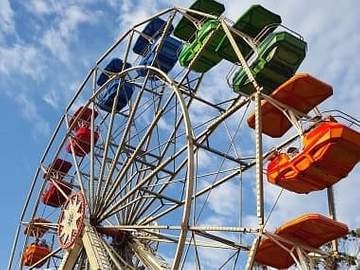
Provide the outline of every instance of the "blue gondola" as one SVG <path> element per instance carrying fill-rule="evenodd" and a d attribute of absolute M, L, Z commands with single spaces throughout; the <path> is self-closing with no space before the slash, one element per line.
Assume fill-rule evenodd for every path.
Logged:
<path fill-rule="evenodd" d="M 105 72 L 106 71 L 114 73 L 117 73 L 121 71 L 123 66 L 123 62 L 121 59 L 117 58 L 113 58 L 105 68 Z M 101 86 L 109 79 L 109 75 L 103 72 L 104 73 L 101 73 L 97 81 L 97 85 L 100 86 Z M 132 64 L 126 63 L 125 68 L 126 69 L 130 68 Z"/>
<path fill-rule="evenodd" d="M 170 71 L 175 65 L 178 59 L 178 55 L 181 50 L 182 46 L 182 42 L 169 36 L 165 38 L 154 65 L 166 73 L 170 72 Z M 139 64 L 142 65 L 151 65 L 153 61 L 156 54 L 155 52 L 158 44 L 154 43 L 142 59 Z M 141 76 L 146 76 L 146 70 L 138 70 L 138 74 Z"/>
<path fill-rule="evenodd" d="M 111 112 L 113 104 L 119 84 L 119 80 L 113 80 L 109 85 L 104 91 L 99 94 L 98 99 L 98 106 L 103 110 L 109 112 Z M 127 82 L 125 82 L 121 88 L 120 87 L 117 104 L 115 111 L 119 111 L 125 107 L 128 103 L 133 93 L 134 89 L 133 85 Z"/>
<path fill-rule="evenodd" d="M 97 97 L 98 101 L 98 105 L 103 111 L 111 112 L 113 103 L 119 84 L 120 79 L 116 79 L 111 82 L 107 85 L 106 89 L 101 92 Z M 116 111 L 119 111 L 125 107 L 130 99 L 132 95 L 134 90 L 134 86 L 128 82 L 124 82 L 119 91 L 118 99 L 116 109 Z M 105 67 L 105 71 L 107 71 L 116 73 L 121 71 L 123 66 L 123 62 L 120 58 L 115 58 L 110 61 L 110 63 Z M 104 73 L 101 73 L 97 81 L 97 86 L 102 86 L 109 78 L 108 74 Z M 126 63 L 125 68 L 126 69 L 131 67 L 130 63 Z"/>
<path fill-rule="evenodd" d="M 163 31 L 161 31 L 165 28 L 166 24 L 167 23 L 163 20 L 159 18 L 154 18 L 148 23 L 142 32 L 142 33 L 151 38 L 154 40 L 158 39 Z M 140 35 L 137 40 L 133 48 L 133 51 L 137 54 L 144 56 L 146 53 L 151 44 L 149 40 L 144 37 Z M 170 35 L 173 30 L 174 29 L 172 25 L 171 25 L 168 30 L 167 35 Z"/>

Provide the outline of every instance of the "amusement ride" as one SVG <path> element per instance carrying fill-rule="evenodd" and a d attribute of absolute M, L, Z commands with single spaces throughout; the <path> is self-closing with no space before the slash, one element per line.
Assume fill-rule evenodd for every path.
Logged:
<path fill-rule="evenodd" d="M 171 7 L 133 26 L 99 57 L 72 98 L 54 131 L 40 161 L 21 213 L 7 269 L 93 269 L 159 270 L 173 269 L 359 269 L 357 239 L 359 232 L 337 220 L 334 192 L 337 183 L 344 180 L 360 160 L 360 121 L 338 110 L 320 112 L 319 105 L 334 94 L 332 86 L 307 73 L 297 72 L 307 53 L 307 44 L 302 36 L 283 25 L 281 16 L 259 5 L 250 6 L 234 23 L 222 15 L 226 6 L 213 0 L 196 0 L 189 8 Z M 308 196 L 315 192 L 323 194 L 323 202 L 328 209 L 328 215 L 312 212 L 285 221 L 275 230 L 267 229 L 268 220 L 284 192 Z M 209 84 L 208 72 L 222 61 L 226 63 L 228 73 L 210 72 L 221 86 Z M 265 188 L 270 185 L 278 189 L 279 195 L 273 205 L 265 204 Z M 227 207 L 239 215 L 225 219 L 216 215 Z M 251 211 L 256 213 L 252 223 L 245 218 Z M 236 189 L 217 200 L 215 195 Z"/>

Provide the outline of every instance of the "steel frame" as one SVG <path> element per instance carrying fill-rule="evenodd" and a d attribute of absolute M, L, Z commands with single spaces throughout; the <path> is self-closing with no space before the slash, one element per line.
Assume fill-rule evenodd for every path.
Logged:
<path fill-rule="evenodd" d="M 139 221 L 139 225 L 96 225 L 100 228 L 109 228 L 133 232 L 146 232 L 159 238 L 147 237 L 154 241 L 173 241 L 177 246 L 171 269 L 179 269 L 182 263 L 185 246 L 196 245 L 195 234 L 238 250 L 246 250 L 249 254 L 246 269 L 252 269 L 257 248 L 263 236 L 270 237 L 276 241 L 297 244 L 266 232 L 264 222 L 263 161 L 270 153 L 263 153 L 262 138 L 261 100 L 263 97 L 282 109 L 284 106 L 261 93 L 262 89 L 255 80 L 244 57 L 235 42 L 234 35 L 240 35 L 252 48 L 256 48 L 250 39 L 229 26 L 225 18 L 220 18 L 198 11 L 177 7 L 173 7 L 160 12 L 136 25 L 119 38 L 97 61 L 95 66 L 90 71 L 70 102 L 53 133 L 40 161 L 40 167 L 37 169 L 20 215 L 20 221 L 16 231 L 7 270 L 12 269 L 22 224 L 26 224 L 25 217 L 32 199 L 36 202 L 29 217 L 34 218 L 39 206 L 40 196 L 44 189 L 46 182 L 42 183 L 37 196 L 33 199 L 33 193 L 39 180 L 39 174 L 52 146 L 62 127 L 66 128 L 65 135 L 52 156 L 57 157 L 66 142 L 70 137 L 76 118 L 70 126 L 68 119 L 69 112 L 75 102 L 84 90 L 86 85 L 92 78 L 92 95 L 84 106 L 92 109 L 90 125 L 92 131 L 96 130 L 94 113 L 96 106 L 96 98 L 107 86 L 114 79 L 124 80 L 130 73 L 140 69 L 149 70 L 140 88 L 140 92 L 136 100 L 131 104 L 131 108 L 123 134 L 114 156 L 106 181 L 98 181 L 103 180 L 107 164 L 108 153 L 112 146 L 112 134 L 116 117 L 116 105 L 121 83 L 119 84 L 113 104 L 100 161 L 96 161 L 97 156 L 93 131 L 91 135 L 90 167 L 86 186 L 82 176 L 84 175 L 80 168 L 83 160 L 76 157 L 74 148 L 70 147 L 75 170 L 74 175 L 77 179 L 80 190 L 84 194 L 89 206 L 90 221 L 94 218 L 112 223 L 106 219 L 115 216 L 120 223 L 119 212 L 126 210 L 134 213 L 133 219 L 126 222 L 133 222 L 146 213 L 156 201 L 165 200 L 172 203 L 168 208 L 151 217 Z M 124 54 L 124 63 L 127 63 L 134 34 L 139 34 L 138 28 L 156 17 L 169 15 L 161 40 L 156 50 L 157 55 L 163 43 L 165 34 L 176 14 L 187 16 L 194 14 L 218 20 L 238 58 L 239 61 L 257 92 L 249 98 L 238 97 L 226 108 L 203 98 L 197 94 L 202 77 L 200 76 L 194 90 L 184 84 L 188 78 L 192 66 L 197 58 L 193 59 L 183 77 L 177 81 L 173 80 L 165 73 L 153 66 L 138 66 L 126 69 L 124 64 L 121 72 L 112 76 L 109 81 L 99 88 L 96 87 L 96 79 L 100 64 L 124 41 L 129 37 Z M 258 228 L 250 228 L 217 226 L 190 226 L 191 206 L 198 198 L 208 193 L 254 166 L 256 173 L 256 200 L 258 223 Z M 255 104 L 255 130 L 256 148 L 255 157 L 249 162 L 245 162 L 238 156 L 234 156 L 211 147 L 205 144 L 217 128 L 235 113 L 248 104 L 252 99 Z M 156 73 L 172 92 L 164 108 L 157 107 L 157 112 L 139 144 L 133 148 L 125 162 L 121 164 L 118 161 L 125 147 L 126 138 L 130 136 L 131 124 L 143 93 L 153 91 L 146 88 L 150 72 Z M 137 159 L 144 145 L 149 146 L 149 138 L 166 108 L 175 97 L 181 110 L 181 116 L 176 119 L 173 132 L 170 136 L 152 169 L 152 173 L 140 181 L 144 171 L 152 165 L 146 161 L 146 156 L 151 156 L 150 152 L 142 152 L 143 160 Z M 201 148 L 213 154 L 239 164 L 239 169 L 194 193 L 195 155 Z M 194 100 L 219 111 L 219 115 L 198 135 L 194 136 L 189 109 Z M 141 241 L 137 240 L 130 244 L 140 260 L 151 269 L 170 269 L 169 265 L 149 251 Z M 186 166 L 186 173 L 184 179 L 184 195 L 182 201 L 160 194 L 175 182 L 176 177 Z M 224 237 L 219 237 L 208 232 L 232 232 L 256 235 L 251 248 L 240 243 L 230 242 Z M 102 245 L 110 260 L 119 269 L 135 269 L 122 258 L 107 241 L 103 241 Z M 179 207 L 183 209 L 181 225 L 150 225 L 155 221 Z M 169 159 L 163 160 L 166 153 L 176 139 L 176 133 L 182 124 L 185 128 L 186 144 Z M 152 181 L 152 176 L 161 171 L 166 172 L 165 167 L 185 152 L 188 158 L 175 168 L 165 182 L 161 183 L 159 179 Z M 76 263 L 74 254 L 78 255 L 83 244 L 80 243 L 73 252 L 64 252 L 62 265 L 70 264 L 72 268 Z M 328 190 L 329 213 L 336 220 L 336 213 L 332 188 Z M 308 269 L 302 249 L 296 248 L 298 259 L 294 259 L 301 269 Z M 131 183 L 132 179 L 137 179 L 135 186 L 125 184 L 126 195 L 118 200 L 116 196 L 123 194 L 122 189 L 118 191 L 124 177 L 128 178 Z M 160 233 L 155 233 L 150 230 L 168 230 L 181 232 L 175 239 Z M 127 170 L 135 161 L 141 164 L 139 170 L 128 177 Z M 120 164 L 125 169 L 112 180 L 116 167 Z M 136 197 L 145 193 L 153 195 L 142 201 Z M 91 268 L 99 263 L 92 258 L 97 256 L 92 254 L 90 261 Z M 26 234 L 21 252 L 23 252 L 29 237 Z M 84 241 L 85 248 L 88 253 L 93 249 Z M 295 138 L 291 138 L 281 146 L 291 143 Z M 99 177 L 95 176 L 95 168 L 99 169 Z M 66 196 L 56 183 L 52 181 L 62 194 Z M 286 114 L 290 121 L 295 123 L 294 118 Z M 337 245 L 334 241 L 332 249 L 337 250 Z M 187 238 L 188 232 L 192 233 L 192 239 Z M 61 250 L 57 249 L 51 255 L 57 254 Z M 147 182 L 150 189 L 143 189 Z M 154 186 L 161 186 L 156 193 Z M 295 116 L 306 116 L 295 112 Z M 100 162 L 100 168 L 96 167 L 96 162 Z M 204 243 L 208 246 L 216 247 L 210 243 Z M 69 270 L 69 266 L 59 268 Z M 47 224 L 51 229 L 55 226 Z M 20 261 L 19 269 L 23 268 Z M 162 95 L 158 94 L 160 100 Z"/>

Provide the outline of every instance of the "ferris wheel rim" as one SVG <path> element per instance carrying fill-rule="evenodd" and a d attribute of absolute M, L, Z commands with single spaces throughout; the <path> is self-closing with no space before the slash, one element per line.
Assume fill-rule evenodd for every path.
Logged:
<path fill-rule="evenodd" d="M 186 241 L 186 237 L 189 219 L 191 211 L 191 207 L 193 191 L 194 173 L 194 168 L 193 135 L 191 121 L 187 107 L 184 100 L 183 96 L 180 92 L 176 84 L 166 73 L 159 69 L 153 66 L 148 66 L 140 65 L 125 69 L 116 75 L 112 77 L 109 81 L 117 77 L 121 77 L 132 71 L 143 69 L 147 69 L 159 74 L 166 80 L 167 84 L 171 86 L 170 88 L 176 95 L 180 105 L 182 113 L 184 117 L 184 122 L 186 134 L 187 144 L 187 171 L 188 171 L 186 183 L 187 183 L 186 190 L 186 201 L 183 207 L 184 208 L 182 222 L 181 231 L 176 251 L 175 259 L 173 263 L 172 269 L 177 269 L 180 263 L 184 247 Z M 99 89 L 88 101 L 85 106 L 88 106 L 100 91 Z"/>
<path fill-rule="evenodd" d="M 196 138 L 193 134 L 193 129 L 190 116 L 182 94 L 175 81 L 171 79 L 165 72 L 153 66 L 138 65 L 130 68 L 126 68 L 113 76 L 102 86 L 88 99 L 84 107 L 91 106 L 93 110 L 98 94 L 104 90 L 109 83 L 114 80 L 125 77 L 129 72 L 139 70 L 148 70 L 152 72 L 160 74 L 166 81 L 179 100 L 182 111 L 186 111 L 187 116 L 184 120 L 187 134 L 187 139 L 191 141 L 188 145 L 187 149 L 188 151 L 188 155 L 192 156 L 191 162 L 188 161 L 188 172 L 189 170 L 188 178 L 190 177 L 192 181 L 187 180 L 187 186 L 186 205 L 183 206 L 183 211 L 182 224 L 176 229 L 181 231 L 176 250 L 175 259 L 173 263 L 172 269 L 177 269 L 181 263 L 184 247 L 186 244 L 186 236 L 189 230 L 189 218 L 191 211 L 192 200 L 194 180 L 194 158 L 195 152 L 194 147 L 194 141 Z M 96 62 L 96 66 L 90 70 L 88 77 L 90 77 L 99 70 L 97 66 L 102 60 L 106 58 L 110 49 Z M 75 99 L 77 99 L 75 95 L 74 100 L 70 101 L 59 123 L 66 121 L 66 117 L 70 110 Z M 159 13 L 149 18 L 147 21 L 155 17 L 163 15 L 168 12 L 176 10 L 177 11 L 181 10 L 181 8 L 172 8 Z M 124 38 L 131 33 L 135 32 L 135 26 L 124 35 Z M 64 140 L 62 144 L 70 137 L 70 132 L 64 136 Z M 255 235 L 258 231 L 251 232 Z M 184 12 L 190 9 L 183 9 Z M 144 22 L 137 25 L 138 26 L 146 22 Z M 68 128 L 71 130 L 71 124 Z M 206 14 L 201 12 L 198 14 Z M 192 147 L 189 147 L 190 143 Z M 161 226 L 156 227 L 160 228 Z"/>

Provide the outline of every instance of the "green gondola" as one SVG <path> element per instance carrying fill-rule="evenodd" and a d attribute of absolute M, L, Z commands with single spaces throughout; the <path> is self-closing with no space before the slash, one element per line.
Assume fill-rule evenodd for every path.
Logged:
<path fill-rule="evenodd" d="M 224 5 L 213 0 L 197 0 L 188 8 L 190 9 L 203 12 L 211 15 L 220 16 L 225 10 Z M 185 41 L 189 41 L 194 35 L 197 29 L 193 23 L 185 17 L 182 17 L 178 24 L 176 26 L 173 33 L 177 37 Z M 186 13 L 195 19 L 200 20 L 204 20 L 204 17 L 200 15 L 191 13 L 192 14 Z"/>
<path fill-rule="evenodd" d="M 190 69 L 199 72 L 206 72 L 221 61 L 222 59 L 226 59 L 232 62 L 238 62 L 234 52 L 219 21 L 215 20 L 209 20 L 197 31 L 195 31 L 194 38 L 192 42 L 184 47 L 180 54 L 179 60 L 181 65 L 187 67 L 193 59 L 197 56 L 197 58 Z M 243 15 L 239 19 L 233 26 L 235 28 L 249 36 L 250 38 L 254 38 L 261 34 L 263 38 L 275 29 L 281 22 L 281 18 L 277 15 L 259 5 L 254 5 Z M 246 55 L 250 52 L 251 48 L 241 37 L 236 36 L 235 39 L 242 53 Z M 207 42 L 206 48 L 202 48 L 206 40 Z M 197 55 L 201 49 L 200 55 Z"/>
<path fill-rule="evenodd" d="M 293 76 L 305 57 L 307 45 L 305 41 L 287 32 L 271 33 L 260 45 L 258 49 L 258 57 L 251 66 L 250 68 L 256 80 L 263 88 L 263 92 L 266 94 L 271 94 L 275 89 L 292 76 Z M 233 81 L 233 87 L 235 92 L 249 95 L 255 91 L 254 87 L 248 78 L 244 70 L 241 70 L 235 74 Z"/>
<path fill-rule="evenodd" d="M 266 38 L 266 36 L 275 30 L 277 26 L 281 24 L 281 17 L 259 5 L 253 5 L 236 21 L 233 27 L 253 39 L 257 38 L 260 35 L 259 39 L 256 41 L 260 42 Z M 234 63 L 239 62 L 237 57 L 232 47 L 228 38 L 227 38 L 225 34 L 215 51 L 223 58 L 229 61 Z M 251 51 L 251 47 L 239 36 L 234 36 L 235 40 L 242 54 L 246 57 Z"/>
<path fill-rule="evenodd" d="M 197 33 L 196 31 L 196 36 L 193 42 L 184 46 L 179 56 L 179 61 L 182 66 L 188 67 L 195 57 L 197 57 L 192 66 L 191 69 L 197 72 L 201 73 L 206 72 L 221 61 L 222 59 L 215 51 L 216 47 L 221 39 L 223 34 L 223 32 L 219 29 L 220 23 L 216 20 L 208 20 L 202 27 Z M 207 43 L 205 48 L 202 47 Z M 198 55 L 199 51 L 201 53 Z"/>

